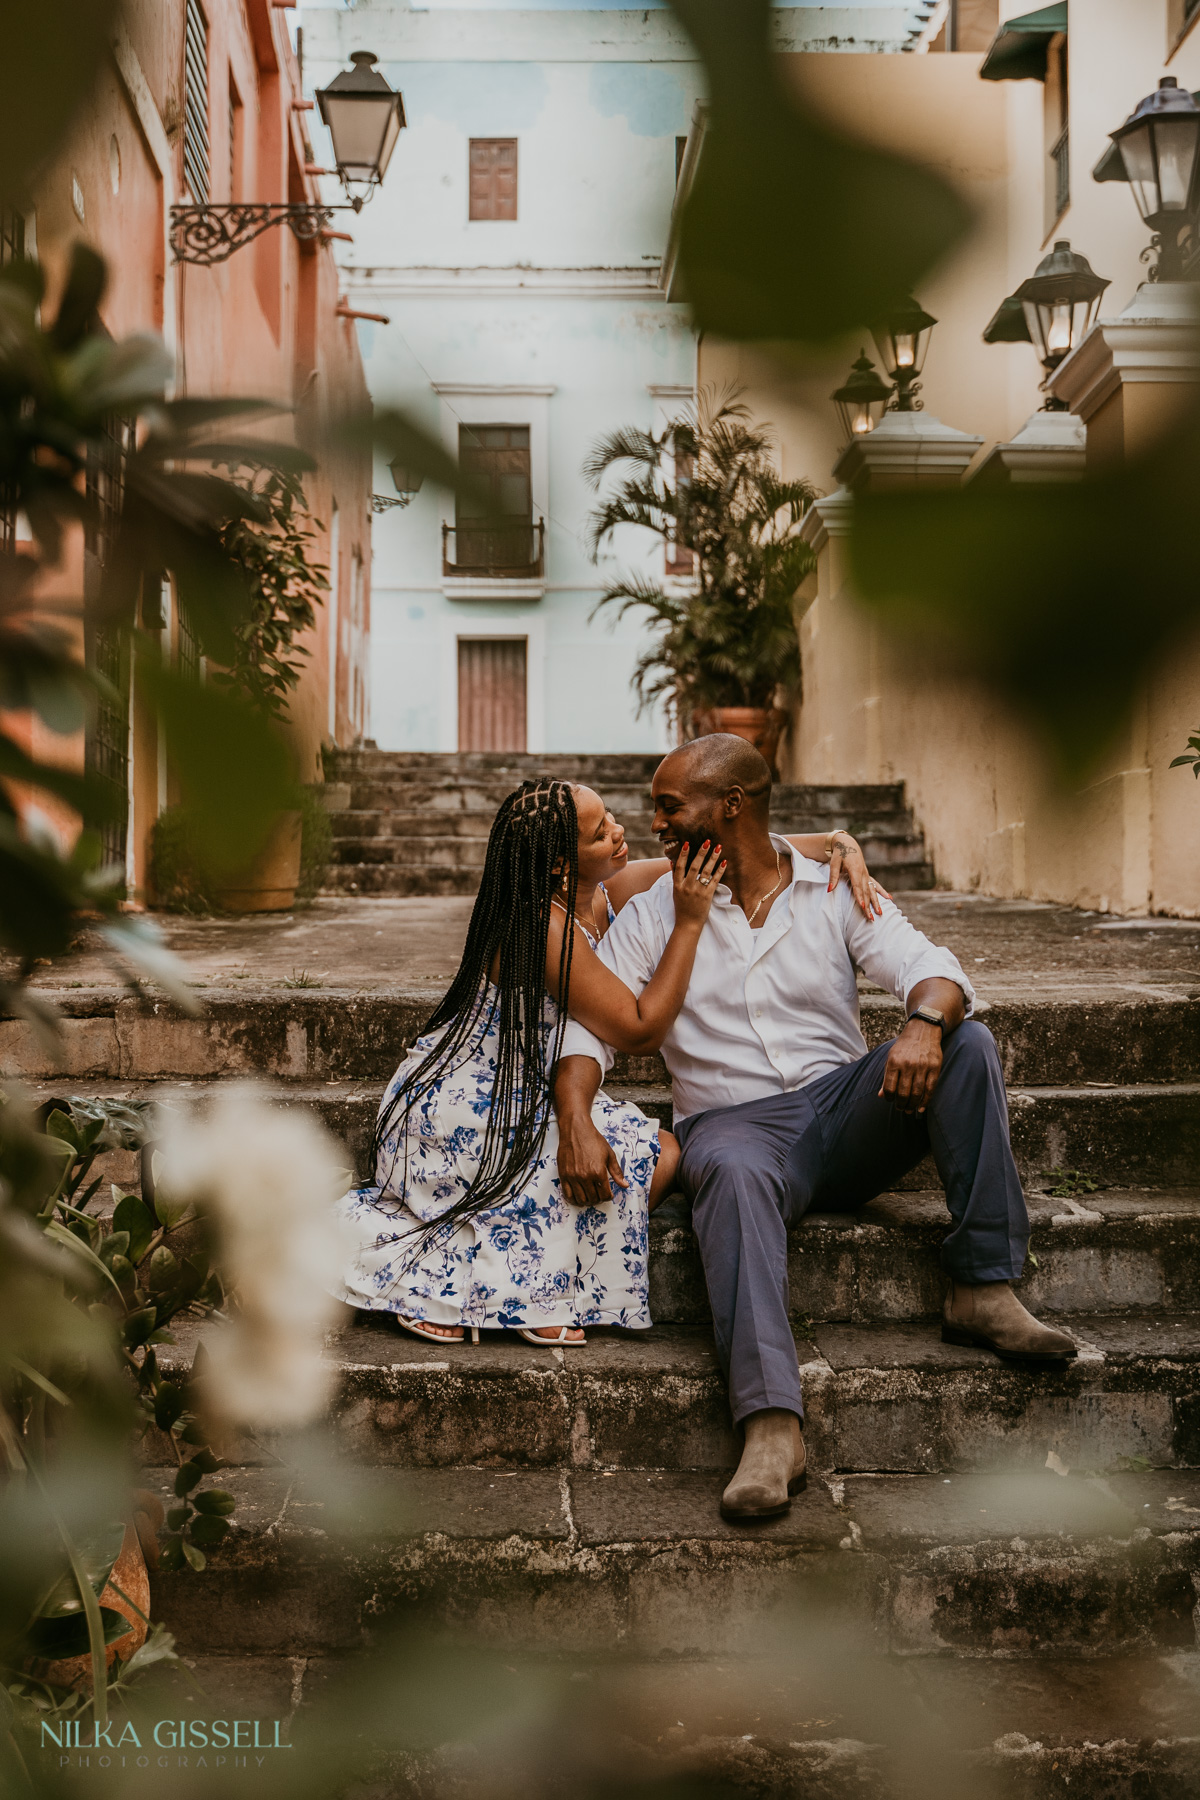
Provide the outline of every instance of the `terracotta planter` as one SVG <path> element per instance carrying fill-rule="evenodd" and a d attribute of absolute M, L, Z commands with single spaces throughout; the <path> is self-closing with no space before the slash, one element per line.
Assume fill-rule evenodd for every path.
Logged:
<path fill-rule="evenodd" d="M 300 875 L 302 816 L 298 810 L 280 813 L 264 845 L 250 866 L 229 878 L 213 892 L 217 903 L 224 911 L 249 913 L 288 910 L 293 905 Z"/>
<path fill-rule="evenodd" d="M 780 738 L 787 723 L 787 714 L 779 708 L 717 707 L 693 714 L 693 725 L 696 735 L 721 732 L 738 736 L 755 745 L 773 771 L 777 774 L 776 757 Z"/>
<path fill-rule="evenodd" d="M 123 1615 L 130 1623 L 131 1631 L 106 1647 L 106 1665 L 111 1672 L 116 1661 L 126 1662 L 144 1643 L 147 1636 L 146 1620 L 138 1614 L 150 1614 L 150 1586 L 145 1557 L 135 1525 L 127 1524 L 121 1551 L 113 1568 L 110 1580 L 99 1597 L 99 1605 Z M 91 1654 L 55 1661 L 30 1659 L 26 1669 L 35 1678 L 57 1686 L 74 1688 L 81 1692 L 90 1692 L 92 1687 Z M 134 1604 L 130 1605 L 112 1584 L 114 1580 Z"/>

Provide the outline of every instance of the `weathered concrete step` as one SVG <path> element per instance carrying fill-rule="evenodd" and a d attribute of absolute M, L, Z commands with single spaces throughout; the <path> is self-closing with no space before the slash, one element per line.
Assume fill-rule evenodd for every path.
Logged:
<path fill-rule="evenodd" d="M 1024 1303 L 1039 1314 L 1158 1314 L 1192 1307 L 1200 1290 L 1200 1188 L 1185 1192 L 1107 1190 L 1070 1202 L 1030 1190 L 1031 1252 L 1021 1290 Z M 939 1317 L 947 1281 L 940 1265 L 940 1247 L 950 1225 L 943 1195 L 939 1192 L 887 1193 L 855 1213 L 811 1213 L 789 1233 L 789 1284 L 792 1323 L 913 1321 Z M 682 1195 L 674 1197 L 651 1221 L 650 1311 L 656 1322 L 707 1325 L 711 1315 L 698 1251 Z"/>
<path fill-rule="evenodd" d="M 390 897 L 456 896 L 473 897 L 478 889 L 478 870 L 423 865 L 401 866 L 389 863 L 340 863 L 334 860 L 327 869 L 321 895 L 353 894 L 360 897 L 385 896 Z"/>
<path fill-rule="evenodd" d="M 377 895 L 400 897 L 460 895 L 473 897 L 478 887 L 478 870 L 448 867 L 442 864 L 354 862 L 334 862 L 328 868 L 321 893 L 325 895 L 352 894 L 362 897 Z M 927 861 L 891 863 L 877 857 L 873 861 L 877 873 L 882 869 L 888 891 L 894 894 L 932 889 L 937 884 L 933 865 Z M 653 847 L 643 844 L 642 849 L 648 851 Z"/>
<path fill-rule="evenodd" d="M 461 836 L 487 838 L 496 807 L 491 806 L 461 806 L 451 811 L 420 804 L 417 795 L 398 797 L 395 806 L 380 802 L 364 808 L 331 811 L 330 820 L 339 841 L 384 838 L 403 840 L 435 833 L 440 837 Z M 861 839 L 882 843 L 918 843 L 906 815 L 881 815 L 860 822 Z M 833 814 L 801 814 L 802 823 L 794 823 L 790 812 L 785 823 L 778 809 L 772 815 L 772 827 L 787 832 L 816 832 L 836 828 L 825 823 Z M 640 806 L 631 813 L 609 801 L 630 838 L 636 833 L 653 841 L 649 827 L 653 811 Z M 462 798 L 460 790 L 449 790 Z M 659 854 L 657 847 L 650 854 Z"/>
<path fill-rule="evenodd" d="M 1048 1169 L 1083 1171 L 1109 1186 L 1189 1186 L 1200 1167 L 1200 1083 L 1146 1084 L 1108 1087 L 1009 1087 L 1010 1138 L 1022 1181 L 1037 1185 Z M 669 1128 L 673 1120 L 670 1088 L 609 1082 L 606 1089 L 613 1098 L 628 1099 Z M 932 1159 L 928 1157 L 896 1185 L 900 1190 L 928 1189 L 938 1183 Z"/>
<path fill-rule="evenodd" d="M 167 1001 L 133 998 L 122 988 L 55 991 L 50 995 L 63 1017 L 61 1056 L 56 1062 L 22 1020 L 0 1020 L 0 1073 L 6 1076 L 129 1079 L 257 1074 L 272 1081 L 387 1080 L 441 996 L 429 989 L 382 994 L 343 989 L 251 991 L 213 986 L 196 995 L 205 1012 L 191 1019 Z M 1010 1087 L 1091 1085 L 1098 1105 L 1121 1104 L 1119 1086 L 1200 1082 L 1200 1002 L 1170 992 L 1159 997 L 1119 990 L 1103 999 L 1000 1002 L 981 1008 L 979 1015 L 994 1034 Z M 893 1037 L 903 1018 L 897 1001 L 869 991 L 861 999 L 862 1027 L 869 1046 Z M 660 1057 L 618 1057 L 611 1076 L 616 1083 L 663 1084 L 668 1078 Z"/>
<path fill-rule="evenodd" d="M 340 1466 L 307 1478 L 294 1468 L 232 1470 L 220 1478 L 238 1500 L 234 1529 L 199 1583 L 182 1575 L 157 1577 L 155 1600 L 187 1652 L 219 1650 L 236 1610 L 239 1646 L 247 1652 L 310 1655 L 362 1647 L 393 1617 L 415 1612 L 423 1623 L 468 1633 L 476 1644 L 567 1654 L 687 1657 L 753 1655 L 772 1636 L 784 1643 L 798 1625 L 832 1627 L 829 1654 L 844 1654 L 851 1635 L 860 1655 L 1061 1657 L 1194 1650 L 1195 1579 L 1200 1573 L 1200 1477 L 1175 1471 L 1091 1479 L 1040 1472 L 944 1478 L 879 1477 L 813 1480 L 787 1516 L 749 1528 L 723 1522 L 717 1506 L 725 1475 L 658 1471 L 359 1470 Z M 171 1471 L 150 1471 L 149 1484 L 168 1489 Z"/>
<path fill-rule="evenodd" d="M 806 1394 L 808 1451 L 818 1471 L 947 1473 L 996 1467 L 1041 1468 L 1052 1451 L 1065 1466 L 1110 1472 L 1133 1458 L 1153 1466 L 1200 1466 L 1200 1314 L 1161 1319 L 1068 1316 L 1061 1321 L 1082 1348 L 1074 1362 L 1046 1369 L 1009 1366 L 985 1350 L 942 1344 L 936 1324 L 815 1324 L 796 1340 Z M 541 1349 L 506 1333 L 486 1333 L 481 1344 L 428 1344 L 396 1331 L 384 1314 L 343 1332 L 329 1349 L 341 1372 L 332 1414 L 341 1451 L 355 1461 L 410 1467 L 450 1466 L 717 1469 L 732 1466 L 734 1444 L 724 1386 L 709 1333 L 662 1325 L 642 1334 L 593 1331 L 582 1347 Z M 183 1326 L 179 1345 L 159 1361 L 190 1366 L 193 1347 Z M 248 1448 L 245 1461 L 262 1461 L 262 1452 Z"/>
<path fill-rule="evenodd" d="M 186 1664 L 149 1671 L 124 1700 L 145 1744 L 163 1718 L 258 1717 L 269 1741 L 275 1718 L 288 1724 L 287 1742 L 329 1775 L 325 1794 L 445 1794 L 464 1800 L 496 1800 L 498 1789 L 538 1800 L 558 1795 L 713 1792 L 756 1800 L 913 1800 L 913 1794 L 992 1800 L 1193 1800 L 1200 1786 L 1193 1654 L 1017 1661 L 848 1654 L 836 1622 L 822 1616 L 747 1657 L 648 1659 L 631 1654 L 554 1659 L 440 1643 L 431 1658 L 422 1637 L 373 1642 L 368 1652 L 300 1657 L 187 1653 Z M 165 1754 L 171 1792 L 180 1791 L 200 1758 L 171 1750 L 123 1773 L 123 1792 L 158 1794 L 165 1788 L 159 1756 Z M 503 1719 L 503 1767 L 498 1762 L 495 1720 Z M 457 1697 L 468 1690 L 476 1704 L 464 1709 Z M 449 1733 L 450 1748 L 431 1752 Z"/>
<path fill-rule="evenodd" d="M 1011 1139 L 1021 1179 L 1031 1187 L 1046 1186 L 1046 1172 L 1055 1169 L 1079 1170 L 1116 1187 L 1187 1188 L 1200 1167 L 1200 1086 L 1193 1084 L 1146 1085 L 1120 1088 L 1023 1088 L 1010 1092 Z M 345 1144 L 358 1179 L 368 1179 L 372 1170 L 371 1140 L 383 1084 L 372 1080 L 305 1082 L 298 1078 L 273 1089 L 282 1104 L 310 1107 Z M 610 1084 L 607 1091 L 615 1098 L 629 1099 L 669 1128 L 672 1114 L 669 1088 Z M 65 1092 L 85 1078 L 88 1092 L 100 1091 L 101 1079 L 77 1070 L 56 1081 L 45 1070 L 44 1053 L 35 1048 L 36 1066 L 19 1072 L 37 1078 L 42 1092 Z M 931 1158 L 926 1158 L 896 1184 L 898 1192 L 911 1193 L 936 1188 L 938 1178 Z M 219 1074 L 259 1074 L 261 1070 L 249 1060 L 224 1067 Z M 145 1094 L 150 1090 L 145 1082 L 116 1083 L 121 1092 Z M 173 1070 L 162 1069 L 157 1080 L 168 1083 L 182 1078 Z M 202 1085 L 216 1077 L 201 1073 Z"/>
<path fill-rule="evenodd" d="M 459 815 L 452 830 L 430 831 L 431 820 L 424 819 L 407 829 L 394 817 L 385 814 L 341 815 L 355 819 L 353 826 L 335 832 L 334 851 L 339 863 L 375 862 L 411 866 L 484 868 L 490 818 Z M 871 867 L 897 868 L 925 862 L 923 843 L 904 830 L 889 834 L 863 834 L 861 841 L 866 860 Z M 654 856 L 657 848 L 651 840 L 634 842 L 630 846 Z M 361 829 L 365 819 L 369 829 Z"/>

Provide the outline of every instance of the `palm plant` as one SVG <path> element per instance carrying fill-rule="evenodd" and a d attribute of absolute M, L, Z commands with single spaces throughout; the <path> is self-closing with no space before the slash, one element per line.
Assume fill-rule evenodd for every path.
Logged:
<path fill-rule="evenodd" d="M 771 708 L 779 695 L 790 700 L 800 688 L 800 657 L 793 612 L 795 590 L 814 566 L 813 553 L 797 531 L 817 492 L 806 480 L 783 481 L 772 462 L 769 429 L 751 426 L 749 409 L 735 393 L 702 393 L 694 414 L 670 421 L 660 435 L 627 426 L 599 440 L 584 465 L 584 474 L 598 491 L 610 470 L 621 469 L 617 484 L 600 501 L 589 520 L 589 546 L 594 562 L 617 527 L 634 524 L 660 537 L 676 570 L 687 570 L 670 583 L 627 571 L 607 587 L 596 607 L 642 608 L 661 629 L 654 644 L 638 659 L 633 680 L 640 711 L 661 700 L 667 701 L 683 733 L 696 732 L 702 715 L 715 707 Z"/>

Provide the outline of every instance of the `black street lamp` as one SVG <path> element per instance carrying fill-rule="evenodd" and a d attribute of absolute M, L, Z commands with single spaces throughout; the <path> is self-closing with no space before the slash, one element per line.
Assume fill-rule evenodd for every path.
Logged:
<path fill-rule="evenodd" d="M 919 409 L 921 403 L 914 398 L 920 387 L 918 378 L 922 372 L 932 330 L 937 320 L 922 309 L 910 295 L 879 325 L 873 328 L 873 335 L 884 370 L 895 386 L 895 396 L 888 410 L 907 412 Z"/>
<path fill-rule="evenodd" d="M 1077 347 L 1094 322 L 1108 280 L 1095 274 L 1086 258 L 1071 250 L 1069 239 L 1056 240 L 1051 252 L 1040 262 L 1033 276 L 1024 281 L 1002 304 L 983 334 L 986 343 L 1027 341 L 1033 344 L 1048 375 Z M 1066 404 L 1049 395 L 1043 410 L 1066 410 Z"/>
<path fill-rule="evenodd" d="M 407 465 L 398 457 L 393 457 L 388 466 L 398 498 L 376 494 L 372 495 L 372 511 L 378 515 L 394 508 L 406 508 L 423 486 L 425 472 Z"/>
<path fill-rule="evenodd" d="M 300 241 L 313 241 L 326 232 L 336 211 L 353 209 L 357 213 L 382 180 L 397 139 L 406 122 L 402 97 L 373 66 L 377 59 L 372 52 L 352 52 L 353 69 L 342 71 L 317 97 L 323 119 L 331 134 L 338 173 L 348 196 L 349 207 L 307 203 L 245 202 L 171 206 L 171 245 L 176 261 L 205 265 L 218 263 L 272 227 L 286 223 Z M 365 191 L 354 193 L 353 185 Z"/>
<path fill-rule="evenodd" d="M 371 52 L 357 51 L 351 54 L 352 69 L 340 72 L 326 89 L 317 90 L 316 97 L 323 121 L 330 132 L 337 170 L 355 212 L 359 211 L 384 176 L 400 132 L 406 124 L 402 94 L 391 89 L 385 77 L 374 66 L 378 58 Z M 365 192 L 355 195 L 351 190 L 354 185 L 365 187 Z"/>
<path fill-rule="evenodd" d="M 893 391 L 879 376 L 872 361 L 861 351 L 860 356 L 853 364 L 846 383 L 830 396 L 837 406 L 847 444 L 873 431 Z"/>
<path fill-rule="evenodd" d="M 1157 90 L 1143 99 L 1122 126 L 1110 134 L 1112 146 L 1092 172 L 1096 181 L 1122 180 L 1130 184 L 1139 213 L 1154 234 L 1151 248 L 1158 253 L 1155 280 L 1172 281 L 1185 279 L 1184 256 L 1179 239 L 1185 227 L 1193 235 L 1200 167 L 1200 110 L 1192 93 L 1180 87 L 1174 76 L 1161 77 Z"/>

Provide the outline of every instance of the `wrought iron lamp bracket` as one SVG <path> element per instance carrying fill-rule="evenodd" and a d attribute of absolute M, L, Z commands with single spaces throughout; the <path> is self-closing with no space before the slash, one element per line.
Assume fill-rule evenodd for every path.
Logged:
<path fill-rule="evenodd" d="M 373 514 L 380 515 L 394 508 L 406 508 L 410 503 L 414 496 L 410 493 L 395 497 L 374 493 L 371 498 L 371 509 Z"/>
<path fill-rule="evenodd" d="M 176 261 L 209 266 L 228 259 L 236 251 L 271 228 L 286 223 L 300 241 L 314 241 L 330 223 L 335 212 L 354 208 L 303 203 L 229 203 L 221 204 L 181 204 L 171 206 L 170 244 Z"/>
<path fill-rule="evenodd" d="M 920 380 L 914 379 L 906 382 L 894 381 L 892 398 L 888 401 L 884 412 L 904 412 L 924 410 L 924 402 L 916 397 L 922 390 L 923 385 Z"/>

